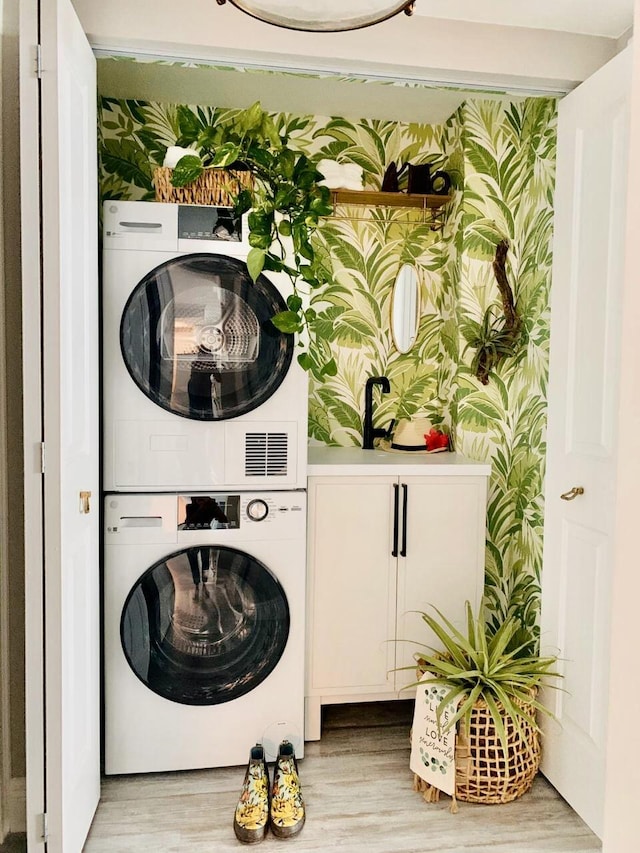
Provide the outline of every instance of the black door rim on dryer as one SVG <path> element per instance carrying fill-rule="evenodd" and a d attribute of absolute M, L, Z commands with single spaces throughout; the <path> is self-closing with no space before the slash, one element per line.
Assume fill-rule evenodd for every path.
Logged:
<path fill-rule="evenodd" d="M 235 700 L 254 690 L 272 673 L 285 651 L 290 629 L 290 612 L 285 592 L 273 573 L 259 560 L 238 549 L 215 545 L 195 545 L 164 556 L 142 574 L 129 591 L 120 616 L 121 648 L 132 671 L 144 685 L 162 698 L 185 705 L 216 705 Z"/>
<path fill-rule="evenodd" d="M 127 371 L 141 392 L 157 406 L 177 416 L 200 421 L 217 421 L 238 417 L 259 407 L 275 393 L 285 379 L 293 358 L 293 335 L 278 331 L 271 321 L 274 314 L 287 310 L 286 302 L 271 281 L 262 273 L 254 284 L 243 259 L 212 253 L 192 253 L 172 258 L 151 270 L 134 286 L 123 309 L 120 325 L 120 349 Z"/>

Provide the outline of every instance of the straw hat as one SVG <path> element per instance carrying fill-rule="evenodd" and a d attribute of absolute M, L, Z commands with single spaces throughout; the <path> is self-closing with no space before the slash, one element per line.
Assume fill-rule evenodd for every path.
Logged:
<path fill-rule="evenodd" d="M 427 417 L 415 417 L 415 418 L 399 420 L 392 437 L 383 439 L 377 445 L 379 449 L 391 452 L 414 452 L 419 453 L 440 452 L 449 450 L 449 437 L 433 426 L 432 422 Z M 427 442 L 426 437 L 431 434 L 431 441 Z M 427 443 L 431 445 L 428 450 Z"/>

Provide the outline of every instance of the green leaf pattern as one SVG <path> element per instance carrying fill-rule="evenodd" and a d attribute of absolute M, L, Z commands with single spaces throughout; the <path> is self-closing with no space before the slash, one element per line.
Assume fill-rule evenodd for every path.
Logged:
<path fill-rule="evenodd" d="M 459 311 L 462 355 L 457 378 L 457 414 L 456 449 L 465 455 L 492 462 L 487 521 L 487 562 L 485 596 L 491 620 L 496 628 L 511 609 L 535 635 L 539 603 L 543 523 L 543 495 L 549 331 L 549 299 L 556 148 L 556 100 L 532 98 L 506 105 L 495 101 L 467 101 L 461 109 L 465 157 L 460 269 Z M 499 309 L 499 298 L 491 266 L 496 242 L 502 237 L 509 239 L 508 270 L 519 314 L 524 320 L 527 342 L 518 358 L 507 359 L 484 387 L 469 371 L 474 352 L 467 348 L 464 332 L 480 321 L 489 305 Z"/>
<path fill-rule="evenodd" d="M 456 450 L 471 458 L 493 463 L 488 506 L 486 601 L 490 619 L 497 623 L 514 607 L 530 627 L 535 625 L 539 598 L 543 519 L 542 490 L 544 471 L 549 329 L 549 295 L 556 142 L 556 101 L 548 98 L 528 98 L 515 103 L 486 99 L 467 100 L 444 125 L 433 126 L 364 119 L 273 114 L 274 126 L 289 133 L 291 143 L 309 155 L 361 164 L 366 188 L 378 189 L 389 162 L 430 163 L 451 173 L 455 192 L 442 231 L 432 231 L 417 212 L 399 209 L 344 207 L 322 224 L 313 245 L 330 275 L 330 282 L 311 297 L 323 338 L 309 357 L 319 368 L 331 362 L 332 370 L 310 376 L 309 437 L 318 442 L 337 445 L 361 445 L 365 380 L 370 375 L 388 375 L 392 391 L 376 401 L 376 426 L 420 412 L 452 432 Z M 153 199 L 152 170 L 162 163 L 166 147 L 177 143 L 186 122 L 208 126 L 215 108 L 164 104 L 102 97 L 100 117 L 100 169 L 102 198 Z M 518 357 L 505 360 L 484 387 L 470 370 L 474 352 L 468 345 L 489 307 L 502 310 L 491 264 L 497 242 L 504 236 L 510 241 L 507 272 L 526 331 L 526 345 Z M 421 284 L 421 320 L 417 342 L 407 355 L 396 350 L 390 328 L 391 294 L 397 272 L 405 261 L 417 266 Z M 214 113 L 224 119 L 235 111 L 219 108 Z M 255 273 L 259 266 L 257 254 L 252 260 Z"/>

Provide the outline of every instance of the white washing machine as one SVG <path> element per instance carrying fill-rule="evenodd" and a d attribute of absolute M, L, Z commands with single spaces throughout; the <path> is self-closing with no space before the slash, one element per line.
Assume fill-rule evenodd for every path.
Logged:
<path fill-rule="evenodd" d="M 297 757 L 303 756 L 304 704 L 303 700 L 306 496 L 303 492 L 226 492 L 173 495 L 118 494 L 105 496 L 105 769 L 107 774 L 177 770 L 245 764 L 252 744 L 263 742 L 268 760 L 275 760 L 279 743 L 286 738 L 294 744 Z"/>
<path fill-rule="evenodd" d="M 292 287 L 286 276 L 279 274 L 260 275 L 254 285 L 245 263 L 248 250 L 245 221 L 234 221 L 228 208 L 141 202 L 106 201 L 103 212 L 103 403 L 104 491 L 133 492 L 227 488 L 258 489 L 294 489 L 306 486 L 307 409 L 308 405 L 307 377 L 294 357 L 294 336 L 277 331 L 270 318 L 285 308 Z"/>

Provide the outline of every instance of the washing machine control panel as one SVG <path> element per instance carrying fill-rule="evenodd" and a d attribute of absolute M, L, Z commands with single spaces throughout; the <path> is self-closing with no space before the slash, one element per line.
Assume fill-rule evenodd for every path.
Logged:
<path fill-rule="evenodd" d="M 105 512 L 104 519 L 105 543 L 109 545 L 180 545 L 186 547 L 208 544 L 242 548 L 250 542 L 295 540 L 306 538 L 306 493 L 303 489 L 289 492 L 219 492 L 180 494 L 157 494 L 151 495 L 109 494 L 105 495 Z"/>
<path fill-rule="evenodd" d="M 179 495 L 177 513 L 178 530 L 182 533 L 202 533 L 206 531 L 243 531 L 247 533 L 250 529 L 267 527 L 275 533 L 277 528 L 283 530 L 292 525 L 297 526 L 298 518 L 306 516 L 305 492 L 267 492 L 253 493 L 218 493 Z"/>

